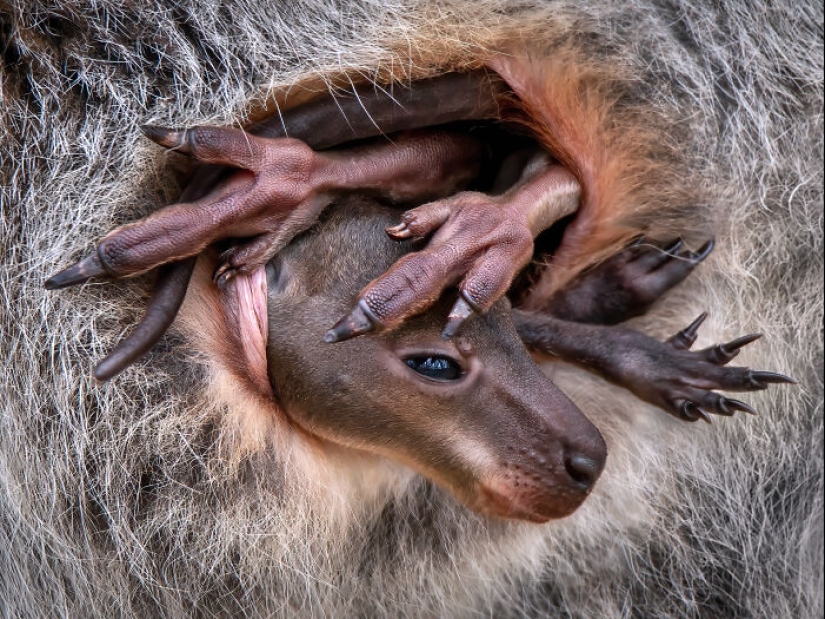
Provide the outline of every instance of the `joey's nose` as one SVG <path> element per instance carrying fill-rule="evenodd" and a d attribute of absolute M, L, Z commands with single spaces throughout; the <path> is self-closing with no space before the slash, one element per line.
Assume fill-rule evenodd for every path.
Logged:
<path fill-rule="evenodd" d="M 593 486 L 599 477 L 603 469 L 605 462 L 604 456 L 590 456 L 577 453 L 575 453 L 566 457 L 564 461 L 565 468 L 569 476 L 578 484 L 584 488 L 588 489 Z"/>

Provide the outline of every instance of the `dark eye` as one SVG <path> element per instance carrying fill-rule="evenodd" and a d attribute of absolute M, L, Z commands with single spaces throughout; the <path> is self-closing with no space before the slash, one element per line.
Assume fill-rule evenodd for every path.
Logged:
<path fill-rule="evenodd" d="M 445 381 L 451 381 L 458 380 L 463 374 L 461 366 L 456 362 L 448 357 L 440 356 L 418 356 L 409 358 L 405 360 L 406 365 L 418 373 L 431 379 Z"/>

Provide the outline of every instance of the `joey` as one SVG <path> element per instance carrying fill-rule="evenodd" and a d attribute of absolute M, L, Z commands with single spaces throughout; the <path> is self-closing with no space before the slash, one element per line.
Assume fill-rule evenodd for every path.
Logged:
<path fill-rule="evenodd" d="M 693 325 L 665 344 L 628 328 L 570 322 L 545 314 L 512 310 L 506 297 L 497 300 L 489 310 L 464 323 L 459 336 L 443 337 L 444 318 L 455 309 L 457 290 L 448 290 L 432 305 L 398 327 L 331 344 L 325 336 L 330 319 L 346 309 L 369 281 L 415 250 L 418 242 L 392 240 L 385 229 L 397 219 L 392 211 L 361 195 L 339 200 L 315 227 L 289 244 L 266 267 L 266 289 L 252 285 L 250 294 L 267 294 L 265 334 L 246 337 L 265 346 L 265 352 L 246 354 L 250 375 L 266 375 L 274 398 L 285 415 L 304 432 L 327 442 L 376 453 L 408 465 L 446 488 L 472 508 L 483 513 L 539 522 L 568 515 L 587 497 L 604 466 L 607 448 L 598 430 L 537 366 L 524 344 L 534 350 L 552 354 L 597 373 L 687 421 L 708 420 L 708 412 L 730 416 L 736 410 L 753 412 L 747 404 L 715 394 L 714 389 L 755 390 L 790 379 L 779 374 L 724 367 L 742 346 L 756 339 L 751 336 L 695 353 L 688 350 L 699 325 Z M 669 278 L 670 259 L 652 260 L 647 253 L 652 280 L 659 291 L 662 277 Z M 633 261 L 613 260 L 595 269 L 620 275 L 625 268 L 639 268 Z M 645 301 L 628 297 L 627 314 L 638 311 Z"/>
<path fill-rule="evenodd" d="M 307 433 L 342 445 L 374 452 L 409 465 L 448 489 L 474 509 L 484 513 L 539 522 L 568 515 L 588 496 L 605 463 L 606 446 L 598 430 L 536 366 L 514 328 L 508 300 L 500 298 L 487 313 L 466 322 L 459 337 L 442 339 L 443 321 L 457 294 L 447 293 L 428 309 L 397 328 L 334 344 L 323 341 L 331 317 L 346 310 L 363 285 L 413 249 L 413 241 L 391 241 L 384 229 L 397 220 L 391 211 L 357 196 L 337 204 L 323 222 L 285 248 L 267 268 L 268 311 L 267 368 L 274 392 L 286 415 Z"/>

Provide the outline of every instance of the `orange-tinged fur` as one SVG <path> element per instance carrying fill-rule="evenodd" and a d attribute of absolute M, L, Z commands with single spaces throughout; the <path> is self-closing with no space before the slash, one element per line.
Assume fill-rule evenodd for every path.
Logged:
<path fill-rule="evenodd" d="M 649 231 L 655 212 L 672 207 L 666 200 L 676 198 L 669 183 L 662 135 L 651 131 L 648 123 L 655 120 L 619 107 L 627 79 L 621 66 L 597 66 L 572 48 L 555 51 L 540 60 L 526 53 L 494 56 L 489 62 L 490 67 L 500 74 L 518 97 L 516 104 L 524 111 L 524 122 L 546 149 L 575 173 L 582 187 L 582 199 L 578 215 L 565 232 L 562 243 L 542 277 L 535 285 L 525 304 L 526 309 L 540 309 L 552 293 L 582 269 L 607 257 L 634 236 Z"/>
<path fill-rule="evenodd" d="M 38 619 L 54 616 L 123 617 L 351 616 L 440 617 L 810 617 L 822 615 L 822 8 L 813 3 L 759 2 L 448 0 L 433 2 L 330 0 L 314 2 L 0 0 L 0 204 L 2 393 L 0 433 L 0 614 Z M 753 419 L 725 419 L 711 427 L 684 426 L 574 368 L 553 366 L 553 380 L 597 423 L 611 448 L 607 468 L 593 494 L 573 516 L 548 526 L 515 525 L 478 517 L 405 467 L 350 451 L 329 459 L 296 435 L 226 371 L 214 371 L 214 359 L 190 354 L 221 328 L 194 292 L 186 305 L 194 330 L 175 329 L 148 358 L 105 385 L 96 384 L 89 370 L 138 319 L 151 278 L 86 286 L 57 295 L 43 291 L 43 277 L 88 252 L 105 232 L 176 201 L 175 155 L 166 156 L 140 136 L 139 123 L 243 125 L 255 104 L 274 92 L 295 94 L 304 82 L 402 84 L 441 72 L 477 68 L 508 52 L 526 73 L 564 77 L 575 55 L 589 74 L 605 75 L 605 128 L 572 127 L 607 145 L 621 143 L 622 134 L 654 133 L 664 166 L 650 167 L 626 204 L 601 191 L 599 200 L 640 209 L 629 228 L 685 234 L 692 243 L 716 235 L 715 254 L 636 326 L 664 338 L 705 310 L 711 311 L 696 347 L 752 330 L 766 335 L 740 362 L 779 370 L 801 380 L 798 389 L 768 389 L 747 399 L 761 414 Z"/>

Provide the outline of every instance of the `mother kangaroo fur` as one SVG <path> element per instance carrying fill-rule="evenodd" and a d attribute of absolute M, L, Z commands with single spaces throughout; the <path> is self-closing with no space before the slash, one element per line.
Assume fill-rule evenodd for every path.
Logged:
<path fill-rule="evenodd" d="M 294 2 L 0 0 L 0 290 L 0 359 L 0 617 L 502 617 L 809 618 L 823 614 L 823 84 L 823 7 L 789 2 L 608 2 L 315 0 Z M 648 228 L 716 237 L 717 251 L 684 284 L 633 325 L 660 338 L 675 333 L 703 310 L 711 312 L 698 346 L 746 332 L 764 332 L 763 342 L 742 353 L 742 363 L 791 373 L 800 385 L 747 396 L 761 415 L 720 420 L 711 427 L 684 424 L 575 368 L 550 363 L 546 371 L 601 430 L 610 448 L 609 463 L 591 498 L 571 517 L 542 526 L 483 518 L 405 467 L 372 456 L 314 452 L 254 409 L 193 342 L 193 331 L 211 328 L 186 313 L 147 359 L 108 384 L 95 384 L 88 370 L 139 316 L 152 276 L 115 285 L 95 284 L 54 296 L 41 289 L 44 276 L 86 253 L 102 233 L 175 201 L 181 190 L 183 159 L 162 154 L 139 135 L 139 125 L 243 124 L 251 113 L 303 88 L 336 91 L 352 82 L 403 83 L 440 73 L 471 68 L 494 52 L 527 54 L 538 65 L 564 56 L 601 66 L 617 94 L 609 113 L 660 132 L 659 188 L 647 181 L 637 195 L 659 191 L 660 211 L 646 210 Z"/>

